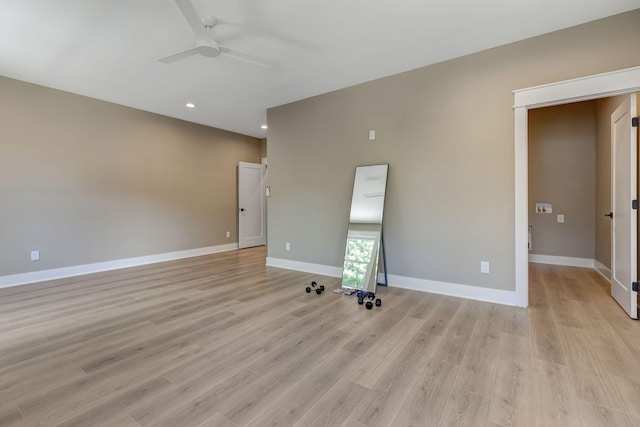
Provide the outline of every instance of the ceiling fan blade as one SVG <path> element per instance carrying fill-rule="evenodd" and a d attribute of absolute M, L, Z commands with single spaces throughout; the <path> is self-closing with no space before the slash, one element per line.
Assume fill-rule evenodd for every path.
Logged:
<path fill-rule="evenodd" d="M 166 64 L 171 63 L 196 54 L 197 52 L 197 48 L 194 48 L 184 51 L 165 57 L 158 60 L 159 62 L 168 63 Z"/>
<path fill-rule="evenodd" d="M 206 27 L 197 13 L 191 1 L 192 0 L 175 0 L 176 4 L 177 5 L 195 34 L 200 38 L 206 38 L 207 34 Z"/>
<path fill-rule="evenodd" d="M 247 53 L 242 51 L 224 46 L 220 46 L 220 51 L 227 56 L 239 60 L 243 61 L 269 69 L 274 68 L 274 64 L 267 60 Z"/>

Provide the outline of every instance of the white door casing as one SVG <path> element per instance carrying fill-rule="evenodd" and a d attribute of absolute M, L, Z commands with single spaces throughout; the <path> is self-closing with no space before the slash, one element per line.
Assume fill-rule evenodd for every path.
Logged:
<path fill-rule="evenodd" d="M 243 248 L 266 245 L 266 208 L 265 185 L 265 165 L 245 162 L 239 162 L 238 169 L 238 228 L 239 232 L 238 247 Z"/>
<path fill-rule="evenodd" d="M 611 116 L 611 159 L 612 163 L 611 190 L 612 200 L 611 237 L 611 269 L 612 273 L 611 288 L 611 294 L 630 317 L 637 319 L 637 292 L 632 290 L 632 283 L 637 281 L 637 216 L 632 207 L 632 200 L 637 200 L 637 164 L 636 131 L 632 128 L 631 119 L 636 116 L 637 104 L 635 94 L 629 94 L 623 104 L 618 107 Z"/>
<path fill-rule="evenodd" d="M 515 209 L 515 305 L 523 307 L 528 307 L 528 147 L 528 109 L 608 97 L 640 91 L 640 66 L 532 87 L 513 91 L 514 95 L 514 135 Z"/>

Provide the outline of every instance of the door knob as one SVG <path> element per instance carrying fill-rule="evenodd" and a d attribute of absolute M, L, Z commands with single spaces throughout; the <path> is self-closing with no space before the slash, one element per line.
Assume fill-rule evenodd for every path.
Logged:
<path fill-rule="evenodd" d="M 246 210 L 243 208 L 241 208 L 240 211 L 243 212 Z"/>
<path fill-rule="evenodd" d="M 613 212 L 611 212 L 607 214 L 604 214 L 604 216 L 606 216 L 612 219 L 613 217 Z"/>

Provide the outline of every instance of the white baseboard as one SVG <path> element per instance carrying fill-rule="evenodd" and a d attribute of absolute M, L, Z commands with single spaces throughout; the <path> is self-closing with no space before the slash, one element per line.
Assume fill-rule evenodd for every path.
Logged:
<path fill-rule="evenodd" d="M 73 266 L 4 276 L 0 276 L 0 288 L 4 288 L 38 282 L 64 278 L 118 269 L 186 258 L 210 254 L 237 249 L 237 243 L 199 248 L 138 257 Z"/>
<path fill-rule="evenodd" d="M 595 270 L 608 281 L 611 282 L 612 273 L 610 269 L 603 264 L 597 260 L 595 260 Z"/>
<path fill-rule="evenodd" d="M 594 259 L 581 258 L 560 256 L 542 255 L 536 254 L 529 254 L 529 262 L 536 263 L 558 265 L 578 267 L 595 268 L 595 263 Z"/>
<path fill-rule="evenodd" d="M 330 266 L 312 263 L 290 260 L 270 257 L 266 257 L 266 265 L 268 266 L 309 273 L 322 275 L 332 277 L 342 277 L 342 268 L 340 267 Z"/>
<path fill-rule="evenodd" d="M 460 284 L 407 277 L 388 274 L 389 286 L 420 291 L 474 300 L 494 303 L 513 306 L 517 306 L 516 292 Z"/>
<path fill-rule="evenodd" d="M 515 291 L 508 291 L 444 282 L 422 279 L 406 277 L 397 275 L 388 274 L 389 286 L 457 297 L 506 305 L 515 306 L 517 305 L 516 295 Z M 343 268 L 310 263 L 274 258 L 267 258 L 267 266 L 276 267 L 333 277 L 341 277 Z"/>

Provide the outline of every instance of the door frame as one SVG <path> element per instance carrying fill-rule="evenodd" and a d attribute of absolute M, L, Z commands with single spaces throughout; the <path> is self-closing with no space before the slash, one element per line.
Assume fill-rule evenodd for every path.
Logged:
<path fill-rule="evenodd" d="M 640 66 L 537 86 L 512 91 L 514 95 L 515 179 L 515 283 L 516 305 L 522 307 L 528 307 L 528 124 L 528 109 L 538 108 L 620 95 L 640 91 Z"/>
<path fill-rule="evenodd" d="M 248 247 L 261 246 L 266 245 L 267 234 L 266 233 L 267 226 L 266 217 L 266 209 L 267 211 L 265 190 L 266 182 L 266 163 L 256 163 L 240 161 L 238 163 L 238 189 L 237 196 L 238 202 L 237 213 L 238 235 L 238 249 L 242 249 Z M 264 242 L 258 245 L 242 246 L 242 232 L 244 228 L 242 220 L 242 216 L 241 209 L 243 209 L 240 194 L 242 190 L 241 180 L 242 170 L 243 167 L 254 167 L 259 166 L 261 170 L 261 181 L 259 191 L 261 208 L 262 208 L 260 220 L 263 234 Z"/>

